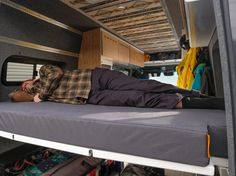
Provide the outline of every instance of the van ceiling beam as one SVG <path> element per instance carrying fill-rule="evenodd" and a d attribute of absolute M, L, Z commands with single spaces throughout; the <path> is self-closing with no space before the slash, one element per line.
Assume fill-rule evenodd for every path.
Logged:
<path fill-rule="evenodd" d="M 145 22 L 143 21 L 152 22 L 162 20 L 163 20 L 167 19 L 165 15 L 164 16 L 164 12 L 160 12 L 160 13 L 151 14 L 151 15 L 140 16 L 129 18 L 120 19 L 107 22 L 105 22 L 105 25 L 107 25 L 112 28 L 113 28 L 126 25 L 129 24 L 129 25 L 134 24 L 139 24 Z"/>
<path fill-rule="evenodd" d="M 116 31 L 120 31 L 128 29 L 132 29 L 142 27 L 150 26 L 158 24 L 164 24 L 168 23 L 168 21 L 166 18 L 165 20 L 161 20 L 152 22 L 150 23 L 151 22 L 146 22 L 135 25 L 131 25 L 123 26 L 116 28 L 111 28 Z"/>
<path fill-rule="evenodd" d="M 162 35 L 170 36 L 170 35 L 172 36 L 173 34 L 171 30 L 170 31 L 164 32 L 158 32 L 152 31 L 149 33 L 144 33 L 146 32 L 142 33 L 138 33 L 140 34 L 136 36 L 133 36 L 131 33 L 129 36 L 125 36 L 128 38 L 126 39 L 132 40 L 139 39 L 143 39 L 153 37 L 164 36 Z"/>
<path fill-rule="evenodd" d="M 172 27 L 173 36 L 176 40 L 177 42 L 179 40 L 176 29 L 174 24 L 173 19 L 171 15 L 168 6 L 167 8 L 167 4 L 165 0 L 161 0 L 161 3 L 164 11 L 165 11 L 168 21 L 169 25 L 170 23 L 171 29 Z M 179 6 L 176 6 L 176 10 L 178 7 Z"/>
<path fill-rule="evenodd" d="M 162 34 L 166 34 L 172 32 L 172 31 L 169 27 L 165 29 L 155 30 L 156 29 L 152 30 L 154 29 L 147 31 L 140 32 L 134 33 L 129 33 L 125 35 L 124 36 L 128 38 L 131 37 L 137 37 L 135 36 L 139 37 L 143 35 L 156 34 L 160 34 L 158 35 Z"/>
<path fill-rule="evenodd" d="M 168 35 L 160 36 L 150 37 L 142 38 L 133 40 L 129 40 L 131 41 L 136 43 L 136 42 L 140 41 L 144 41 L 148 40 L 146 41 L 152 40 L 156 40 L 169 39 L 173 38 L 173 34 Z"/>
<path fill-rule="evenodd" d="M 130 18 L 137 17 L 141 16 L 154 14 L 158 13 L 163 12 L 162 8 L 160 7 L 156 8 L 155 6 L 155 8 L 145 9 L 139 11 L 127 13 L 114 16 L 111 17 L 98 19 L 100 21 L 104 23 L 112 21 L 116 21 L 125 19 Z"/>
<path fill-rule="evenodd" d="M 160 25 L 153 25 L 151 28 L 150 26 L 142 27 L 135 29 L 131 29 L 118 32 L 124 36 L 126 35 L 140 33 L 145 32 L 149 32 L 155 30 L 164 30 L 164 31 L 171 28 L 170 27 L 168 24 L 164 24 Z"/>
<path fill-rule="evenodd" d="M 152 40 L 148 42 L 142 42 L 142 41 L 135 43 L 138 45 L 150 45 L 155 43 L 158 44 L 164 44 L 169 43 L 167 45 L 174 42 L 177 43 L 175 39 L 173 38 L 174 39 L 169 39 L 167 43 L 165 39 L 164 41 L 162 40 L 163 41 Z"/>
<path fill-rule="evenodd" d="M 164 47 L 166 47 L 172 48 L 173 46 L 175 49 L 176 46 L 176 42 L 169 42 L 167 47 L 167 44 L 163 43 L 152 44 L 148 45 L 144 44 L 146 45 L 138 45 L 141 47 L 145 49 L 149 48 L 147 49 L 151 48 L 149 49 L 153 48 Z"/>

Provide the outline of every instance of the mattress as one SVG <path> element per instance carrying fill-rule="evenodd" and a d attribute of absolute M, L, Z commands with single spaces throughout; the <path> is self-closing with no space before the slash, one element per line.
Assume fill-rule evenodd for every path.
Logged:
<path fill-rule="evenodd" d="M 186 109 L 174 110 L 147 108 L 123 107 L 92 105 L 76 105 L 47 102 L 35 103 L 31 102 L 23 103 L 15 103 L 8 102 L 4 103 L 0 103 L 0 131 L 8 132 L 36 138 L 74 145 L 84 147 L 144 157 L 199 166 L 206 166 L 209 162 L 207 155 L 207 135 L 209 126 L 220 127 L 225 127 L 225 112 L 220 110 L 212 110 Z"/>

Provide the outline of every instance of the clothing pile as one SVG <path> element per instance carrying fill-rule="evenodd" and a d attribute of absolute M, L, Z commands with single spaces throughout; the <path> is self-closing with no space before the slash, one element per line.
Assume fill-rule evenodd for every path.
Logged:
<path fill-rule="evenodd" d="M 121 176 L 162 176 L 166 175 L 164 173 L 164 169 L 162 169 L 150 167 L 137 165 L 130 164 L 122 171 Z"/>
<path fill-rule="evenodd" d="M 4 169 L 0 173 L 1 176 L 119 176 L 164 176 L 164 169 L 155 168 L 151 167 L 129 164 L 125 168 L 123 162 L 121 162 L 110 160 L 105 160 L 99 159 L 92 157 L 83 156 L 67 152 L 41 147 L 24 145 L 20 147 L 8 152 L 6 154 L 0 154 L 1 159 L 8 161 L 3 165 L 3 160 L 0 160 L 0 169 Z M 20 156 L 16 156 L 17 152 L 23 154 Z M 4 157 L 9 156 L 9 152 L 12 153 L 12 157 Z"/>
<path fill-rule="evenodd" d="M 177 65 L 176 70 L 178 75 L 177 86 L 181 88 L 192 90 L 196 90 L 202 93 L 207 95 L 214 96 L 215 94 L 214 82 L 212 72 L 211 65 L 210 63 L 208 50 L 205 48 L 190 48 L 181 62 Z"/>
<path fill-rule="evenodd" d="M 55 150 L 51 149 L 39 148 L 30 155 L 25 157 L 24 159 L 20 159 L 13 162 L 9 164 L 5 169 L 4 176 L 63 176 L 74 176 L 72 175 L 81 176 L 96 176 L 96 170 L 97 166 L 101 164 L 102 160 L 100 159 L 89 157 L 78 155 L 71 153 Z"/>

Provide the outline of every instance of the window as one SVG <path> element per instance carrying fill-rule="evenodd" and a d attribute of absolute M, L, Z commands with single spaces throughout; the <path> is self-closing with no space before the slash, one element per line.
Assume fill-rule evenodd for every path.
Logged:
<path fill-rule="evenodd" d="M 36 73 L 39 73 L 39 71 L 42 65 L 43 66 L 42 64 L 36 64 Z M 35 79 L 39 78 L 39 74 L 36 74 L 35 78 L 37 78 Z"/>
<path fill-rule="evenodd" d="M 160 82 L 168 84 L 173 84 L 171 85 L 177 86 L 178 75 L 177 74 L 176 69 L 176 65 L 167 65 L 161 64 L 163 65 L 154 66 L 150 67 L 150 66 L 145 68 L 144 73 L 147 77 L 147 79 L 155 80 Z"/>
<path fill-rule="evenodd" d="M 20 63 L 12 62 L 8 62 L 7 65 L 6 81 L 9 82 L 14 82 L 23 81 L 29 79 L 33 79 L 38 77 L 38 74 L 37 74 L 39 70 L 42 65 L 41 64 L 31 64 Z M 35 68 L 34 70 L 35 66 L 36 65 L 36 71 Z"/>
<path fill-rule="evenodd" d="M 155 76 L 155 74 L 153 75 L 149 75 L 149 79 L 155 80 L 163 83 L 171 84 L 175 86 L 177 85 L 177 81 L 178 77 L 177 72 L 174 72 L 174 74 L 169 76 L 163 74 L 165 73 L 161 72 L 160 76 Z"/>
<path fill-rule="evenodd" d="M 62 68 L 64 68 L 65 64 L 66 63 L 48 60 L 45 60 L 36 58 L 32 58 L 20 56 L 10 56 L 10 57 L 6 59 L 2 67 L 2 73 L 1 80 L 4 85 L 9 85 L 16 86 L 20 85 L 22 81 L 29 79 L 34 79 L 39 78 L 39 77 L 38 73 L 42 65 L 49 64 L 56 65 Z"/>
<path fill-rule="evenodd" d="M 40 64 L 28 64 L 24 63 L 8 62 L 7 64 L 6 81 L 9 82 L 20 82 L 29 79 L 33 79 L 38 78 L 38 74 L 37 74 L 39 70 L 42 65 Z M 37 69 L 34 69 L 35 68 Z"/>

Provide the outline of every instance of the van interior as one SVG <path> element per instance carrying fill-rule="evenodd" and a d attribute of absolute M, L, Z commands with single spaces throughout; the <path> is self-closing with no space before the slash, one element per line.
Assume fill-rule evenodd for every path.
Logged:
<path fill-rule="evenodd" d="M 165 109 L 85 105 L 76 105 L 48 102 L 36 103 L 30 102 L 12 103 L 7 95 L 20 87 L 23 80 L 39 78 L 39 70 L 42 65 L 49 64 L 55 65 L 67 70 L 101 67 L 119 71 L 139 79 L 152 79 L 177 86 L 178 76 L 176 69 L 193 47 L 198 49 L 198 63 L 204 63 L 208 70 L 207 84 L 198 91 L 211 96 L 229 99 L 229 89 L 226 69 L 228 62 L 222 59 L 226 45 L 222 45 L 224 38 L 222 30 L 223 23 L 222 8 L 227 13 L 225 2 L 216 0 L 97 0 L 0 0 L 0 66 L 1 70 L 0 95 L 0 172 L 4 176 L 8 165 L 19 158 L 9 154 L 17 150 L 23 154 L 35 150 L 35 146 L 45 147 L 75 154 L 125 163 L 123 167 L 128 163 L 156 168 L 165 169 L 165 175 L 175 175 L 178 170 L 179 175 L 221 175 L 235 175 L 234 156 L 234 129 L 228 130 L 231 124 L 228 120 L 233 116 L 231 111 L 233 100 L 226 104 L 225 110 L 195 109 Z"/>

